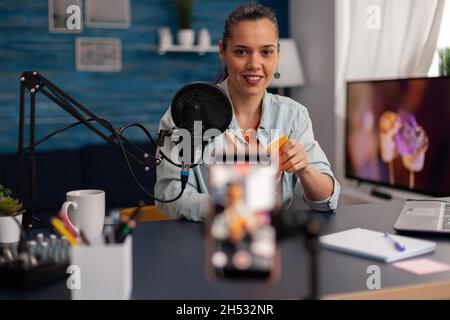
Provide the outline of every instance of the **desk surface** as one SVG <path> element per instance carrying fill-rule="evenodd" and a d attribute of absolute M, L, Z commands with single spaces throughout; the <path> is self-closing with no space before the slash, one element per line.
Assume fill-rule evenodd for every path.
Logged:
<path fill-rule="evenodd" d="M 203 230 L 204 224 L 179 221 L 161 221 L 141 224 L 135 232 L 133 242 L 133 277 L 133 299 L 290 299 L 306 296 L 308 289 L 308 258 L 301 238 L 286 241 L 281 244 L 281 278 L 275 283 L 252 281 L 231 281 L 212 283 L 206 277 Z M 382 288 L 443 281 L 450 281 L 450 272 L 444 272 L 431 275 L 417 276 L 397 268 L 389 264 L 323 249 L 320 253 L 320 295 L 367 290 L 366 283 L 368 277 L 367 266 L 378 265 L 381 270 L 381 284 Z M 339 208 L 334 215 L 327 214 L 323 216 L 326 221 L 322 233 L 326 234 L 356 227 L 361 227 L 381 231 L 394 232 L 392 228 L 403 203 L 393 202 L 384 204 L 358 205 Z M 38 290 L 26 293 L 4 290 L 0 290 L 0 299 L 69 299 L 70 294 L 63 281 Z M 431 258 L 441 262 L 450 264 L 450 237 L 423 237 L 438 242 L 437 250 L 433 253 L 422 256 Z"/>

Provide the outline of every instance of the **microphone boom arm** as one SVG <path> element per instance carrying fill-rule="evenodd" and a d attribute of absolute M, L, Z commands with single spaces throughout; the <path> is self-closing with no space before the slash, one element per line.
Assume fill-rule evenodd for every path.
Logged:
<path fill-rule="evenodd" d="M 151 167 L 155 167 L 161 163 L 161 159 L 146 152 L 137 145 L 124 137 L 120 131 L 115 129 L 105 120 L 100 118 L 85 107 L 39 73 L 35 71 L 27 71 L 22 73 L 20 80 L 20 98 L 19 121 L 19 139 L 18 143 L 19 163 L 18 199 L 22 202 L 23 198 L 24 162 L 24 149 L 25 99 L 26 89 L 30 92 L 29 143 L 29 186 L 30 198 L 29 209 L 24 213 L 23 224 L 27 230 L 31 230 L 33 226 L 33 216 L 36 205 L 36 167 L 35 144 L 35 120 L 36 116 L 35 103 L 35 95 L 40 92 L 66 112 L 108 143 L 121 149 L 129 156 L 144 167 L 144 171 L 149 171 Z M 103 131 L 92 124 L 91 121 L 97 122 Z"/>

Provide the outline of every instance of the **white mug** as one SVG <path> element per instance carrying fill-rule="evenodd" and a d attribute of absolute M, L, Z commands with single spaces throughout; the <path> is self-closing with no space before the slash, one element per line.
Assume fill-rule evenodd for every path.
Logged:
<path fill-rule="evenodd" d="M 105 218 L 105 192 L 101 190 L 79 190 L 75 191 L 66 192 L 66 197 L 67 201 L 63 203 L 61 210 L 67 212 L 71 226 L 77 232 L 83 231 L 83 234 L 90 240 L 94 240 L 101 237 Z"/>

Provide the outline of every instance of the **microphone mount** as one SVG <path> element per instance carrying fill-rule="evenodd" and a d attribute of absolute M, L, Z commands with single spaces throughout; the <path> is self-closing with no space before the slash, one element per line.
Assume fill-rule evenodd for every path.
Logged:
<path fill-rule="evenodd" d="M 120 130 L 113 128 L 109 122 L 104 119 L 100 118 L 39 73 L 35 71 L 27 71 L 22 73 L 20 80 L 20 99 L 19 122 L 19 138 L 18 143 L 19 165 L 18 198 L 22 203 L 24 188 L 24 176 L 25 172 L 24 163 L 24 156 L 25 150 L 28 149 L 29 163 L 29 190 L 30 196 L 28 208 L 24 214 L 23 221 L 23 225 L 27 231 L 31 230 L 33 226 L 34 214 L 36 206 L 36 175 L 35 134 L 36 111 L 35 102 L 37 93 L 42 94 L 85 126 L 108 143 L 122 149 L 127 157 L 130 157 L 142 166 L 143 170 L 147 171 L 161 163 L 161 158 L 148 153 L 134 143 L 125 138 Z M 29 146 L 24 148 L 25 128 L 25 100 L 27 90 L 30 94 L 29 105 Z M 92 124 L 94 120 L 100 126 L 98 127 Z"/>

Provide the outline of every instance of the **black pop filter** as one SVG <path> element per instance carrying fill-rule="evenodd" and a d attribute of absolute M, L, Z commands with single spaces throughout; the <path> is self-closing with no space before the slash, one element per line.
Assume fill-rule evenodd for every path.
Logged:
<path fill-rule="evenodd" d="M 194 121 L 202 121 L 202 131 L 210 129 L 217 129 L 223 132 L 227 129 L 232 119 L 232 105 L 226 94 L 222 89 L 215 85 L 204 82 L 195 82 L 185 86 L 179 90 L 173 99 L 171 106 L 171 114 L 174 122 L 177 127 L 192 130 L 194 126 Z"/>

